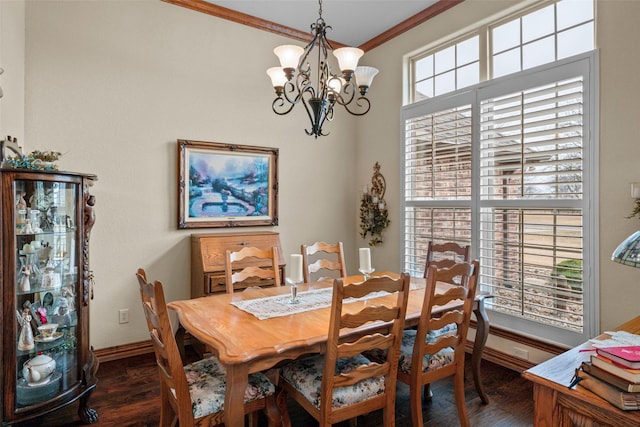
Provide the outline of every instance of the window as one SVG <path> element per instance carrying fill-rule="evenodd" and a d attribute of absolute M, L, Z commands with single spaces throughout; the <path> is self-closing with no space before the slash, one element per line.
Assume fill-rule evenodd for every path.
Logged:
<path fill-rule="evenodd" d="M 416 58 L 412 61 L 413 85 L 413 99 L 417 101 L 439 95 L 478 83 L 480 79 L 479 50 L 479 37 L 476 35 L 430 54 Z"/>
<path fill-rule="evenodd" d="M 480 81 L 503 76 L 593 50 L 595 37 L 594 26 L 594 16 L 595 4 L 594 0 L 560 0 L 539 2 L 533 9 L 528 9 L 515 16 L 510 16 L 485 27 L 480 28 L 458 39 L 440 45 L 410 58 L 410 103 L 437 96 L 479 83 Z"/>
<path fill-rule="evenodd" d="M 593 200 L 596 173 L 594 131 L 596 67 L 597 55 L 593 52 L 473 86 L 462 91 L 406 106 L 402 111 L 404 138 L 404 270 L 416 275 L 423 273 L 428 240 L 449 240 L 472 245 L 472 255 L 480 260 L 480 289 L 495 296 L 488 301 L 492 322 L 535 336 L 571 345 L 580 343 L 597 331 L 595 282 L 597 275 L 597 233 L 586 233 L 598 220 L 589 208 Z"/>
<path fill-rule="evenodd" d="M 592 50 L 594 37 L 594 6 L 592 1 L 563 0 L 551 4 L 507 22 L 490 27 L 492 76 L 495 78 Z"/>
<path fill-rule="evenodd" d="M 595 128 L 597 82 L 594 47 L 594 2 L 590 0 L 554 0 L 542 2 L 516 15 L 509 16 L 408 59 L 410 104 L 402 108 L 404 157 L 403 207 L 404 269 L 417 277 L 423 273 L 428 241 L 452 241 L 472 245 L 472 255 L 481 261 L 480 289 L 495 296 L 487 302 L 492 322 L 526 334 L 574 346 L 597 332 L 597 216 L 589 208 L 594 202 L 597 180 Z"/>

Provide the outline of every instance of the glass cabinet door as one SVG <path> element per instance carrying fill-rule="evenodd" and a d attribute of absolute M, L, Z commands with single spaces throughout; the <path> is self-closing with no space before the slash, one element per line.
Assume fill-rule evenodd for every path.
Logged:
<path fill-rule="evenodd" d="M 81 218 L 78 211 L 79 183 L 38 180 L 15 180 L 14 185 L 15 209 L 15 307 L 17 320 L 16 325 L 16 407 L 20 408 L 49 400 L 65 392 L 78 382 L 78 297 L 80 245 L 78 232 Z"/>

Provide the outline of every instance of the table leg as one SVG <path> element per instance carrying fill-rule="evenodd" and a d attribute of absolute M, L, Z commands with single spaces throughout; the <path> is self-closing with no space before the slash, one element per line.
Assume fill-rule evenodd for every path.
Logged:
<path fill-rule="evenodd" d="M 246 388 L 248 384 L 248 366 L 244 364 L 233 364 L 231 365 L 225 365 L 227 376 L 225 399 L 224 408 L 224 418 L 226 427 L 244 427 L 244 396 Z"/>
<path fill-rule="evenodd" d="M 484 299 L 492 296 L 479 296 L 474 306 L 474 312 L 476 316 L 476 323 L 477 327 L 474 342 L 472 357 L 472 370 L 474 379 L 474 383 L 477 393 L 478 393 L 483 404 L 488 404 L 489 400 L 487 395 L 484 390 L 481 379 L 480 372 L 480 366 L 482 355 L 489 333 L 489 329 L 490 327 L 484 304 Z"/>

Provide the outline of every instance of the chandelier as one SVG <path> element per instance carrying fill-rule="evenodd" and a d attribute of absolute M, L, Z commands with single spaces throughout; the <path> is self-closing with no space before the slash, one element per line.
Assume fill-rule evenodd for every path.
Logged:
<path fill-rule="evenodd" d="M 309 135 L 315 137 L 328 135 L 321 130 L 325 120 L 332 121 L 335 104 L 343 106 L 350 114 L 358 116 L 364 115 L 370 110 L 371 104 L 366 95 L 374 77 L 379 71 L 374 67 L 358 66 L 358 62 L 364 51 L 358 48 L 348 47 L 334 49 L 326 37 L 326 30 L 331 29 L 322 18 L 322 0 L 319 0 L 319 18 L 311 26 L 311 32 L 315 36 L 305 48 L 293 45 L 278 46 L 274 50 L 280 61 L 280 66 L 267 69 L 277 96 L 272 103 L 272 110 L 279 115 L 287 115 L 300 101 L 304 106 L 311 122 L 311 128 L 304 131 Z M 336 57 L 340 73 L 332 72 L 328 60 L 329 50 Z M 311 73 L 315 68 L 315 76 Z"/>

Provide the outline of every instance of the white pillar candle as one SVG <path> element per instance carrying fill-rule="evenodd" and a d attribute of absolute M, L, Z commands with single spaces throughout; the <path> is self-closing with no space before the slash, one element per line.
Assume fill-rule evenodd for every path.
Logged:
<path fill-rule="evenodd" d="M 295 283 L 300 283 L 303 281 L 302 262 L 302 254 L 290 254 L 290 260 L 291 272 L 290 279 Z"/>
<path fill-rule="evenodd" d="M 640 199 L 640 183 L 634 182 L 636 183 L 631 183 L 631 194 L 632 198 L 636 199 Z"/>
<path fill-rule="evenodd" d="M 368 248 L 360 248 L 359 251 L 359 259 L 360 271 L 368 272 L 371 271 L 371 260 L 370 249 Z"/>

